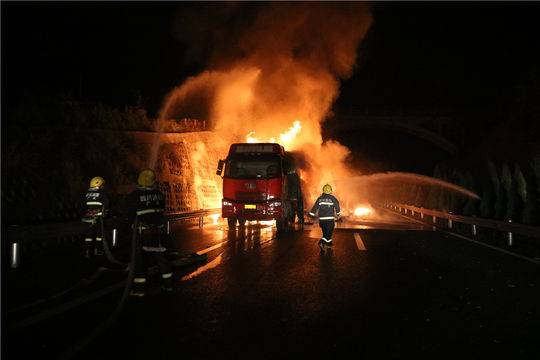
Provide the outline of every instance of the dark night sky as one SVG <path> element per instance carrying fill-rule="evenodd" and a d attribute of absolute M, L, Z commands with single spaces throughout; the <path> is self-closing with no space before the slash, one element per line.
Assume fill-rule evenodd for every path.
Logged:
<path fill-rule="evenodd" d="M 363 66 L 345 86 L 341 100 L 345 103 L 359 103 L 367 108 L 429 109 L 438 108 L 444 111 L 449 109 L 494 106 L 494 100 L 511 96 L 511 90 L 539 60 L 540 50 L 538 38 L 540 27 L 537 20 L 540 13 L 540 4 L 522 3 L 518 5 L 508 3 L 454 4 L 433 3 L 429 4 L 391 4 L 380 3 L 375 10 L 375 21 L 369 37 L 363 45 L 365 50 Z"/>
<path fill-rule="evenodd" d="M 342 93 L 335 107 L 336 113 L 346 113 L 350 110 L 376 112 L 480 113 L 497 115 L 505 112 L 515 99 L 517 86 L 527 80 L 531 72 L 540 64 L 539 35 L 540 4 L 534 3 L 413 3 L 375 3 L 374 8 L 374 23 L 359 51 L 359 66 L 354 76 L 342 85 Z M 197 5 L 182 3 L 60 3 L 50 4 L 21 2 L 17 3 L 2 2 L 2 90 L 3 104 L 14 102 L 23 93 L 48 94 L 68 93 L 76 98 L 119 105 L 135 103 L 138 90 L 146 100 L 151 114 L 156 111 L 164 95 L 184 78 L 204 69 L 204 60 L 186 61 L 186 46 L 172 32 L 175 16 L 184 7 Z M 481 119 L 476 126 L 484 126 Z"/>
<path fill-rule="evenodd" d="M 2 16 L 3 78 L 4 94 L 23 91 L 62 93 L 69 93 L 79 99 L 116 104 L 133 103 L 138 90 L 149 100 L 155 109 L 165 92 L 196 68 L 186 68 L 182 61 L 183 46 L 171 36 L 171 19 L 177 6 L 173 4 L 143 4 L 65 3 L 61 4 L 3 3 Z"/>

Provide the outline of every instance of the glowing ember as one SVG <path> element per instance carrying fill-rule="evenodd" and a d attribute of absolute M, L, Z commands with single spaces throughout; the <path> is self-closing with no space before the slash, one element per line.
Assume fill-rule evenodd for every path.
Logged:
<path fill-rule="evenodd" d="M 370 214 L 372 211 L 370 208 L 366 207 L 357 207 L 354 211 L 354 215 L 360 217 L 366 216 Z"/>

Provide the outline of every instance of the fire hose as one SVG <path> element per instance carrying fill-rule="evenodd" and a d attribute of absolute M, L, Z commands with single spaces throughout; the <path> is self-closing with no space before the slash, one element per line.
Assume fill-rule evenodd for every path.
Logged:
<path fill-rule="evenodd" d="M 64 290 L 45 298 L 39 299 L 30 303 L 24 304 L 8 311 L 7 314 L 16 313 L 45 303 L 59 298 L 73 291 L 78 290 L 93 283 L 106 271 L 127 271 L 127 264 L 119 261 L 115 258 L 110 250 L 107 239 L 104 235 L 105 233 L 104 222 L 102 217 L 100 217 L 100 225 L 102 237 L 104 252 L 107 259 L 111 263 L 123 266 L 123 269 L 112 269 L 104 267 L 99 268 L 88 278 L 84 278 L 72 286 Z"/>
<path fill-rule="evenodd" d="M 81 289 L 94 283 L 103 274 L 107 271 L 126 271 L 126 269 L 112 269 L 103 267 L 99 267 L 98 269 L 87 278 L 82 279 L 72 286 L 64 290 L 52 295 L 45 298 L 39 299 L 30 303 L 24 304 L 12 309 L 8 310 L 5 314 L 11 314 L 15 313 L 35 307 L 45 303 L 59 298 L 70 293 L 70 292 Z"/>
<path fill-rule="evenodd" d="M 103 217 L 100 217 L 100 222 L 102 238 L 104 252 L 106 257 L 109 262 L 126 267 L 128 265 L 124 263 L 117 260 L 113 255 L 108 244 L 108 241 L 106 236 L 105 235 L 105 229 L 104 224 Z"/>
<path fill-rule="evenodd" d="M 87 279 L 83 279 L 73 286 L 68 289 L 44 299 L 39 300 L 35 302 L 21 306 L 11 311 L 14 312 L 29 308 L 60 297 L 74 290 L 80 289 L 96 281 L 104 271 L 128 271 L 126 282 L 121 281 L 101 290 L 69 302 L 26 319 L 18 323 L 16 327 L 23 328 L 31 325 L 71 309 L 122 288 L 124 289 L 119 301 L 115 308 L 108 318 L 96 326 L 92 332 L 72 345 L 60 355 L 59 359 L 71 359 L 85 347 L 97 338 L 112 325 L 117 321 L 124 308 L 131 290 L 136 267 L 136 253 L 139 246 L 140 239 L 138 235 L 139 219 L 135 216 L 132 233 L 130 257 L 129 262 L 124 269 L 116 269 L 100 268 Z M 173 266 L 185 266 L 207 260 L 206 254 L 203 255 L 193 254 L 182 259 L 172 262 Z"/>
<path fill-rule="evenodd" d="M 114 324 L 120 315 L 126 303 L 130 293 L 135 272 L 136 264 L 135 264 L 137 248 L 139 239 L 137 230 L 138 226 L 138 217 L 136 216 L 134 221 L 131 244 L 130 260 L 128 266 L 128 274 L 122 295 L 115 309 L 107 319 L 96 327 L 89 335 L 76 342 L 60 355 L 59 359 L 64 360 L 70 359 L 109 328 L 110 326 Z"/>

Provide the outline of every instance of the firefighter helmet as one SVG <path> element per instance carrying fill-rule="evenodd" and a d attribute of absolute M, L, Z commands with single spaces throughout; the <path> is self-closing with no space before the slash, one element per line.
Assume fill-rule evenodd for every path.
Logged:
<path fill-rule="evenodd" d="M 331 194 L 332 192 L 332 188 L 329 184 L 325 184 L 323 187 L 323 193 L 327 194 Z"/>
<path fill-rule="evenodd" d="M 138 185 L 147 187 L 151 186 L 155 183 L 155 179 L 156 181 L 154 170 L 148 168 L 141 171 L 138 177 Z"/>
<path fill-rule="evenodd" d="M 102 187 L 105 183 L 105 180 L 101 177 L 98 176 L 93 178 L 90 181 L 90 187 L 92 188 L 96 187 L 98 188 Z"/>

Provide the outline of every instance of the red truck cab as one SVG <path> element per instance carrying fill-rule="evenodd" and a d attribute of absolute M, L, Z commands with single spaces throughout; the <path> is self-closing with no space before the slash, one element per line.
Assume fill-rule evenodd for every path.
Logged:
<path fill-rule="evenodd" d="M 278 231 L 287 230 L 289 226 L 291 215 L 291 202 L 288 195 L 287 186 L 287 176 L 285 170 L 285 152 L 283 147 L 276 143 L 237 143 L 231 145 L 226 160 L 219 160 L 217 174 L 223 177 L 222 217 L 227 219 L 229 228 L 235 227 L 237 222 L 242 226 L 249 220 L 275 220 Z"/>

